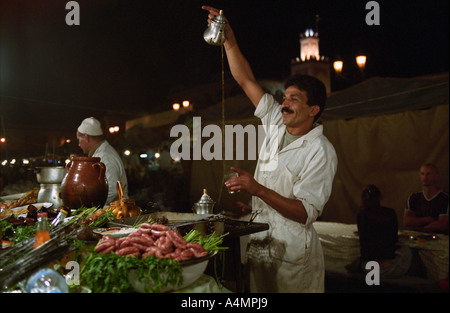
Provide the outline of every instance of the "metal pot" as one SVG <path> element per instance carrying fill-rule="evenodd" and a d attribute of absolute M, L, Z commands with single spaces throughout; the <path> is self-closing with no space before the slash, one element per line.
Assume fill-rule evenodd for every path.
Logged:
<path fill-rule="evenodd" d="M 61 192 L 61 184 L 41 184 L 37 199 L 38 203 L 42 203 L 47 202 L 53 203 L 53 209 L 57 210 L 56 209 L 64 204 L 61 195 L 60 190 Z"/>
<path fill-rule="evenodd" d="M 62 181 L 66 173 L 65 167 L 63 166 L 57 166 L 53 167 L 36 167 L 35 171 L 37 175 L 37 179 L 38 183 L 43 184 L 61 184 Z"/>
<path fill-rule="evenodd" d="M 226 39 L 225 32 L 225 27 L 227 24 L 226 20 L 223 14 L 222 10 L 220 10 L 220 13 L 211 20 L 211 23 L 209 27 L 205 30 L 203 35 L 204 39 L 208 44 L 212 45 L 219 46 L 223 45 Z"/>
<path fill-rule="evenodd" d="M 206 203 L 198 204 L 200 203 L 195 203 L 192 209 L 193 209 L 193 212 L 197 214 L 213 214 L 213 211 L 214 203 L 208 204 L 210 203 Z"/>
<path fill-rule="evenodd" d="M 207 189 L 203 189 L 203 194 L 199 201 L 196 203 L 194 203 L 194 205 L 192 209 L 194 213 L 199 214 L 212 214 L 215 203 L 210 197 L 207 193 Z"/>

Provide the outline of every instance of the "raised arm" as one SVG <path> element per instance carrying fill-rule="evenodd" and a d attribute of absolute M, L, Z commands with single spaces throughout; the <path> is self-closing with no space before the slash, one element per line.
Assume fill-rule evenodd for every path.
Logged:
<path fill-rule="evenodd" d="M 247 96 L 254 105 L 256 107 L 264 94 L 264 90 L 257 82 L 254 76 L 251 68 L 248 62 L 241 52 L 236 40 L 234 33 L 229 23 L 228 23 L 225 30 L 226 38 L 224 45 L 230 69 L 233 77 L 245 92 Z M 209 6 L 202 6 L 203 9 L 209 12 L 208 17 L 208 25 L 213 18 L 219 14 L 219 10 Z"/>

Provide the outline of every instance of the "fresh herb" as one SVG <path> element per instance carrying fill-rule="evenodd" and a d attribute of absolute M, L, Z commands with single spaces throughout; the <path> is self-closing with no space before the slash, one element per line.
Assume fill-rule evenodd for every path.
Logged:
<path fill-rule="evenodd" d="M 86 247 L 86 243 L 85 241 L 74 238 L 72 242 L 71 246 L 75 248 L 74 255 L 74 261 L 76 261 L 79 263 L 81 263 L 82 259 L 82 253 L 81 251 Z"/>
<path fill-rule="evenodd" d="M 5 220 L 0 221 L 0 234 L 1 234 L 3 239 L 7 238 L 7 235 L 12 233 L 14 232 L 14 228 L 13 224 L 8 221 L 8 219 L 3 219 Z"/>
<path fill-rule="evenodd" d="M 96 211 L 100 209 L 100 207 L 95 207 L 87 208 L 84 206 L 81 207 L 75 211 L 74 211 L 72 215 L 73 217 L 70 221 L 74 220 L 77 221 L 82 221 L 84 220 L 91 215 Z"/>
<path fill-rule="evenodd" d="M 14 244 L 16 244 L 30 238 L 35 236 L 36 235 L 36 231 L 37 225 L 35 224 L 33 225 L 16 227 L 13 239 Z"/>
<path fill-rule="evenodd" d="M 136 219 L 136 220 L 132 227 L 135 228 L 139 228 L 141 224 L 146 223 L 153 223 L 153 219 L 150 215 L 147 217 L 143 216 Z"/>
<path fill-rule="evenodd" d="M 194 242 L 198 243 L 203 246 L 208 253 L 218 250 L 219 252 L 218 256 L 214 260 L 214 270 L 215 278 L 217 285 L 221 288 L 222 286 L 221 281 L 224 276 L 225 266 L 225 251 L 229 247 L 222 247 L 223 239 L 228 233 L 222 235 L 218 235 L 214 232 L 208 235 L 204 235 L 199 231 L 193 229 L 183 237 L 188 242 Z M 217 263 L 222 261 L 222 266 L 220 275 L 218 272 Z"/>
<path fill-rule="evenodd" d="M 0 222 L 0 232 L 2 235 L 3 239 L 9 238 L 15 244 L 16 244 L 25 240 L 31 237 L 35 236 L 36 229 L 36 225 L 30 225 L 14 226 L 14 224 L 5 219 Z"/>
<path fill-rule="evenodd" d="M 97 211 L 101 209 L 100 207 L 95 207 L 87 208 L 83 206 L 73 212 L 72 217 L 72 218 L 65 221 L 63 225 L 66 226 L 68 225 L 85 221 L 86 219 Z M 116 217 L 114 213 L 112 213 L 112 210 L 106 210 L 104 211 L 106 212 L 101 215 L 94 221 L 89 224 L 89 226 L 93 228 L 98 227 L 105 223 L 109 221 L 112 221 L 116 219 Z"/>
<path fill-rule="evenodd" d="M 88 225 L 94 228 L 97 227 L 98 227 L 104 224 L 105 223 L 112 221 L 116 219 L 116 215 L 111 211 L 113 210 L 106 210 L 98 219 Z"/>
<path fill-rule="evenodd" d="M 168 285 L 177 286 L 182 284 L 183 280 L 182 270 L 179 262 L 173 260 L 169 258 L 158 259 L 153 256 L 142 259 L 135 257 L 125 257 L 117 255 L 113 253 L 102 254 L 98 254 L 93 251 L 85 260 L 85 265 L 81 272 L 81 279 L 94 293 L 112 293 L 133 292 L 132 287 L 129 282 L 128 275 L 131 270 L 136 270 L 140 281 L 150 288 L 146 292 L 157 292 Z"/>
<path fill-rule="evenodd" d="M 224 250 L 229 248 L 227 247 L 222 247 L 223 239 L 228 233 L 221 235 L 216 234 L 216 232 L 214 232 L 208 235 L 204 235 L 199 231 L 192 229 L 189 233 L 184 236 L 184 239 L 188 242 L 195 242 L 203 246 L 204 248 L 208 253 L 213 251 L 220 250 Z"/>
<path fill-rule="evenodd" d="M 80 217 L 84 217 L 85 218 L 91 214 L 100 207 L 96 207 L 88 208 L 83 205 L 82 206 L 74 211 L 72 215 Z"/>

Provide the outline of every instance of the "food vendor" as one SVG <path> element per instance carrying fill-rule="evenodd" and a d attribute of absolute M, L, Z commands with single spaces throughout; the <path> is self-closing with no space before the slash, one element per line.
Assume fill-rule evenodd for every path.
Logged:
<path fill-rule="evenodd" d="M 226 38 L 224 45 L 232 75 L 244 91 L 255 107 L 255 115 L 261 119 L 266 131 L 276 126 L 276 132 L 268 133 L 262 147 L 269 147 L 267 162 L 260 158 L 254 176 L 240 169 L 232 169 L 241 176 L 233 178 L 225 183 L 230 190 L 244 190 L 252 195 L 252 208 L 261 212 L 254 221 L 270 224 L 270 230 L 251 235 L 247 253 L 249 263 L 251 292 L 323 292 L 325 274 L 323 253 L 319 238 L 312 224 L 321 215 L 323 208 L 331 193 L 332 183 L 337 167 L 336 153 L 332 145 L 323 134 L 323 126 L 316 122 L 324 108 L 326 100 L 326 89 L 322 82 L 313 77 L 304 75 L 291 77 L 285 84 L 286 92 L 281 105 L 257 83 L 249 64 L 241 52 L 229 23 L 225 28 Z M 206 6 L 202 7 L 209 12 L 208 23 L 219 14 L 219 10 Z M 261 153 L 267 152 L 262 149 Z"/>
<path fill-rule="evenodd" d="M 90 117 L 83 120 L 77 131 L 78 144 L 82 151 L 90 157 L 99 157 L 102 163 L 104 163 L 106 167 L 106 176 L 108 183 L 108 194 L 106 203 L 107 205 L 114 201 L 119 199 L 116 182 L 120 181 L 123 189 L 124 197 L 128 197 L 128 184 L 124 165 L 118 153 L 104 137 L 101 124 L 97 119 Z"/>

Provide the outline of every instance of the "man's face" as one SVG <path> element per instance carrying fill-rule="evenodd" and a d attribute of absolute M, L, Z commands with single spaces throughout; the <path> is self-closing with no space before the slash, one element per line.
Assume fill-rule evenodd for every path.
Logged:
<path fill-rule="evenodd" d="M 438 176 L 438 174 L 435 168 L 431 166 L 422 166 L 420 170 L 420 178 L 423 186 L 432 186 L 437 184 Z"/>
<path fill-rule="evenodd" d="M 86 155 L 89 151 L 88 144 L 88 136 L 84 134 L 77 132 L 78 145 L 82 150 Z"/>
<path fill-rule="evenodd" d="M 310 106 L 306 103 L 308 103 L 307 92 L 299 90 L 296 86 L 291 86 L 286 89 L 284 100 L 281 106 L 281 109 L 283 121 L 287 128 L 297 128 L 302 127 L 305 123 L 307 121 L 314 117 L 315 113 L 312 113 L 319 108 L 316 106 Z"/>

